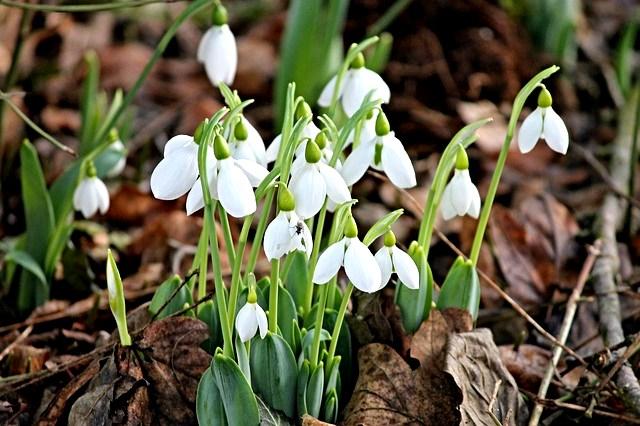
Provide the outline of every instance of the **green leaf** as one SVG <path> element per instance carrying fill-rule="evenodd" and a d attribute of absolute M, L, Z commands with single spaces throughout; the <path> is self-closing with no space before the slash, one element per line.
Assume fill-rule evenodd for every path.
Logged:
<path fill-rule="evenodd" d="M 217 305 L 211 300 L 210 300 L 200 305 L 196 316 L 207 325 L 209 330 L 209 339 L 203 343 L 203 348 L 209 352 L 214 353 L 216 348 L 222 343 L 222 332 L 220 326 Z"/>
<path fill-rule="evenodd" d="M 258 425 L 260 421 L 257 402 L 249 384 L 236 362 L 232 359 L 220 353 L 214 356 L 214 360 L 211 367 L 213 376 L 223 405 L 227 423 L 230 425 Z M 205 422 L 199 424 L 219 424 L 214 422 Z"/>
<path fill-rule="evenodd" d="M 296 399 L 297 405 L 297 410 L 298 418 L 308 413 L 306 398 L 307 386 L 310 375 L 310 363 L 306 358 L 302 363 L 298 371 L 297 378 L 297 395 Z"/>
<path fill-rule="evenodd" d="M 251 382 L 251 372 L 249 356 L 246 345 L 241 341 L 239 334 L 236 334 L 234 344 L 237 356 L 238 364 L 240 368 L 248 382 Z"/>
<path fill-rule="evenodd" d="M 336 423 L 338 414 L 338 394 L 335 389 L 331 389 L 331 390 L 325 398 L 324 411 L 324 419 L 325 421 L 333 424 Z"/>
<path fill-rule="evenodd" d="M 452 307 L 467 310 L 475 320 L 478 314 L 480 299 L 480 287 L 478 274 L 476 268 L 472 265 L 470 261 L 465 261 L 462 257 L 458 257 L 447 275 L 441 289 L 437 303 L 437 309 L 442 310 Z"/>
<path fill-rule="evenodd" d="M 267 405 L 261 398 L 257 397 L 256 398 L 258 405 L 260 417 L 260 426 L 295 426 L 295 423 L 290 419 L 280 412 L 275 410 Z"/>
<path fill-rule="evenodd" d="M 295 358 L 287 342 L 280 335 L 269 333 L 262 339 L 257 339 L 252 343 L 250 361 L 251 359 L 251 369 L 257 373 L 253 375 L 252 382 L 255 392 L 261 396 L 269 406 L 284 412 L 289 417 L 295 417 L 296 388 L 297 382 L 296 374 L 297 370 Z"/>
<path fill-rule="evenodd" d="M 100 74 L 100 66 L 98 58 L 94 51 L 90 51 L 85 54 L 85 60 L 87 67 L 87 75 L 83 83 L 82 94 L 80 102 L 81 111 L 81 127 L 79 137 L 80 144 L 79 153 L 82 155 L 91 150 L 91 149 L 96 142 L 94 138 L 98 128 L 100 120 L 100 113 L 97 100 Z"/>
<path fill-rule="evenodd" d="M 212 367 L 209 367 L 204 373 L 201 378 L 198 386 L 196 398 L 196 413 L 199 425 L 212 425 L 227 426 L 228 424 L 221 395 L 212 372 Z"/>
<path fill-rule="evenodd" d="M 292 297 L 288 291 L 283 286 L 278 286 L 278 312 L 277 321 L 281 334 L 288 344 L 289 346 L 294 347 L 294 336 L 293 323 L 292 319 L 297 319 L 297 309 Z"/>
<path fill-rule="evenodd" d="M 25 139 L 20 150 L 22 195 L 25 211 L 26 225 L 25 250 L 41 268 L 44 266 L 48 242 L 54 226 L 54 218 L 53 207 L 47 191 L 42 169 L 35 148 Z M 24 312 L 44 302 L 48 297 L 48 285 L 37 284 L 41 281 L 35 281 L 32 273 L 24 269 L 21 275 L 18 300 L 18 308 Z"/>
<path fill-rule="evenodd" d="M 193 303 L 192 295 L 188 285 L 182 283 L 182 279 L 178 275 L 174 275 L 161 284 L 156 291 L 149 306 L 149 311 L 152 315 L 156 315 L 157 319 L 161 319 L 183 310 L 185 304 L 192 305 Z"/>
<path fill-rule="evenodd" d="M 305 302 L 305 295 L 307 283 L 309 282 L 307 260 L 305 253 L 300 251 L 296 251 L 288 255 L 288 260 L 291 259 L 289 269 L 284 280 L 285 287 L 290 293 L 297 307 L 298 306 L 304 306 Z"/>
<path fill-rule="evenodd" d="M 400 283 L 396 287 L 395 301 L 400 310 L 403 325 L 406 331 L 411 334 L 416 332 L 424 320 L 428 318 L 432 303 L 433 295 L 433 279 L 432 272 L 423 251 L 420 251 L 421 256 L 417 261 L 419 272 L 419 289 L 411 289 Z"/>
<path fill-rule="evenodd" d="M 384 234 L 391 229 L 391 227 L 398 219 L 402 215 L 404 211 L 403 209 L 398 209 L 387 214 L 377 221 L 369 230 L 365 236 L 362 241 L 365 245 L 369 246 L 376 239 Z"/>
<path fill-rule="evenodd" d="M 311 375 L 308 384 L 306 394 L 306 404 L 310 415 L 317 418 L 320 416 L 320 411 L 323 397 L 324 381 L 324 369 L 323 364 L 321 361 Z"/>
<path fill-rule="evenodd" d="M 30 272 L 34 276 L 39 279 L 42 285 L 46 286 L 47 282 L 43 271 L 40 266 L 29 253 L 21 250 L 13 250 L 4 255 L 4 260 L 8 262 L 12 262 L 20 266 L 24 269 Z"/>
<path fill-rule="evenodd" d="M 46 276 L 52 276 L 57 263 L 61 256 L 73 230 L 73 223 L 68 223 L 61 221 L 54 229 L 47 251 L 45 259 L 44 271 Z"/>

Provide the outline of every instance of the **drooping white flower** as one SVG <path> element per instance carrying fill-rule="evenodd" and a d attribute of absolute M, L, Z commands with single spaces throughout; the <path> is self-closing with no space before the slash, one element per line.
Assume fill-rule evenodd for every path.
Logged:
<path fill-rule="evenodd" d="M 213 16 L 213 25 L 203 36 L 198 47 L 197 57 L 199 62 L 203 63 L 209 79 L 214 86 L 218 87 L 221 82 L 227 85 L 232 85 L 236 73 L 238 56 L 235 38 L 227 23 L 227 13 L 225 8 L 221 4 L 214 7 Z"/>
<path fill-rule="evenodd" d="M 261 339 L 266 336 L 268 329 L 268 324 L 266 315 L 263 309 L 255 300 L 252 302 L 248 300 L 246 304 L 240 309 L 236 317 L 235 326 L 239 336 L 242 342 L 246 342 L 252 339 L 259 329 Z"/>
<path fill-rule="evenodd" d="M 346 73 L 339 89 L 338 97 L 347 116 L 350 117 L 360 108 L 367 95 L 372 92 L 370 101 L 380 100 L 384 103 L 388 103 L 390 99 L 390 90 L 388 86 L 380 76 L 375 72 L 369 69 L 365 68 L 364 57 L 360 52 L 353 62 L 350 68 Z M 318 100 L 318 105 L 325 107 L 330 106 L 337 81 L 337 74 L 327 84 L 324 88 Z"/>
<path fill-rule="evenodd" d="M 393 271 L 397 274 L 401 282 L 409 288 L 414 290 L 419 288 L 419 273 L 416 264 L 407 253 L 401 250 L 395 245 L 396 241 L 395 236 L 390 230 L 385 236 L 384 241 L 384 246 L 375 253 L 375 258 L 380 268 L 382 279 L 381 289 L 389 282 Z"/>
<path fill-rule="evenodd" d="M 295 153 L 295 157 L 298 158 L 304 156 L 305 151 L 306 147 L 306 140 L 309 139 L 314 140 L 320 132 L 320 130 L 313 122 L 309 122 L 304 128 L 301 135 L 302 141 L 296 149 Z M 282 135 L 278 134 L 273 140 L 266 150 L 266 155 L 268 163 L 274 162 L 277 158 L 280 148 L 281 141 Z"/>
<path fill-rule="evenodd" d="M 328 247 L 320 256 L 313 275 L 313 282 L 317 284 L 324 284 L 328 282 L 338 273 L 340 267 L 344 266 L 346 275 L 356 288 L 364 292 L 373 293 L 381 288 L 382 280 L 380 268 L 373 255 L 366 246 L 357 237 L 357 229 L 352 217 L 351 222 L 346 228 L 344 238 Z"/>
<path fill-rule="evenodd" d="M 289 186 L 293 194 L 296 201 L 296 211 L 302 219 L 307 219 L 313 216 L 319 212 L 327 197 L 339 205 L 352 199 L 348 188 L 341 175 L 332 167 L 319 160 L 323 157 L 317 144 L 313 141 L 309 140 L 306 147 L 304 164 L 293 170 Z"/>
<path fill-rule="evenodd" d="M 106 172 L 106 177 L 111 178 L 115 177 L 120 175 L 124 169 L 126 165 L 126 159 L 127 151 L 123 143 L 120 139 L 118 134 L 117 129 L 113 128 L 109 134 L 110 144 L 105 151 L 104 155 L 113 155 L 118 156 L 118 161 Z"/>
<path fill-rule="evenodd" d="M 195 142 L 192 136 L 184 135 L 177 135 L 170 139 L 166 144 L 164 148 L 164 157 L 152 172 L 150 183 L 151 189 L 155 198 L 163 200 L 173 200 L 187 193 L 194 185 L 199 175 L 198 166 L 198 146 Z M 207 159 L 207 165 L 214 165 L 215 159 L 211 153 Z"/>
<path fill-rule="evenodd" d="M 442 215 L 445 220 L 449 220 L 455 216 L 463 216 L 467 214 L 474 218 L 478 218 L 480 211 L 481 200 L 478 189 L 471 180 L 468 168 L 468 159 L 466 153 L 461 146 L 457 153 L 456 166 L 454 176 L 445 188 L 442 195 L 441 206 Z"/>
<path fill-rule="evenodd" d="M 86 176 L 74 191 L 73 202 L 74 209 L 81 212 L 85 218 L 89 218 L 95 215 L 99 211 L 102 215 L 108 210 L 110 203 L 108 190 L 106 186 L 96 175 L 95 166 L 90 162 L 87 167 Z"/>
<path fill-rule="evenodd" d="M 264 248 L 265 254 L 268 260 L 279 259 L 286 254 L 297 250 L 305 252 L 308 259 L 312 251 L 313 245 L 311 232 L 306 224 L 295 212 L 295 197 L 282 182 L 279 191 L 278 206 L 280 211 L 274 220 L 267 227 L 264 237 Z"/>
<path fill-rule="evenodd" d="M 521 152 L 526 153 L 532 150 L 540 139 L 543 139 L 550 148 L 555 151 L 562 154 L 566 154 L 569 143 L 569 136 L 567 128 L 561 117 L 552 109 L 552 99 L 551 95 L 545 87 L 540 92 L 538 99 L 538 107 L 525 119 L 520 128 L 518 135 L 518 145 Z"/>
<path fill-rule="evenodd" d="M 242 117 L 240 121 L 234 126 L 233 135 L 226 135 L 229 142 L 229 146 L 232 157 L 239 159 L 250 160 L 264 167 L 267 167 L 267 157 L 264 142 L 258 131 L 255 128 L 246 118 Z"/>
<path fill-rule="evenodd" d="M 216 135 L 214 142 L 215 161 L 210 162 L 207 158 L 207 177 L 211 195 L 214 199 L 218 199 L 226 211 L 232 216 L 237 218 L 244 217 L 256 211 L 256 202 L 253 188 L 258 186 L 267 175 L 268 171 L 260 165 L 250 160 L 232 158 L 228 145 L 222 136 Z M 200 178 L 198 178 L 187 196 L 186 208 L 188 216 L 204 207 L 204 198 Z"/>
<path fill-rule="evenodd" d="M 370 166 L 376 170 L 383 171 L 394 185 L 400 188 L 409 188 L 416 185 L 416 178 L 412 163 L 402 143 L 390 130 L 388 121 L 385 114 L 380 110 L 377 117 L 375 127 L 376 137 L 369 140 L 361 140 L 360 144 L 349 155 L 342 166 L 341 173 L 347 185 L 352 185 L 361 179 Z"/>

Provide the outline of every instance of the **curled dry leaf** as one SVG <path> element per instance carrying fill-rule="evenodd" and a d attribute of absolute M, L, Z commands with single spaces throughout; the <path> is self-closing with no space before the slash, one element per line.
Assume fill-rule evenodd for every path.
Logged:
<path fill-rule="evenodd" d="M 172 425 L 195 424 L 195 397 L 199 378 L 210 363 L 210 356 L 199 346 L 208 336 L 207 325 L 197 320 L 185 317 L 170 317 L 150 324 L 131 347 L 117 347 L 105 362 L 96 361 L 82 374 L 66 386 L 52 402 L 39 420 L 39 425 L 50 425 L 67 422 L 71 425 L 106 425 L 114 423 L 145 425 Z M 68 419 L 63 419 L 69 406 Z"/>

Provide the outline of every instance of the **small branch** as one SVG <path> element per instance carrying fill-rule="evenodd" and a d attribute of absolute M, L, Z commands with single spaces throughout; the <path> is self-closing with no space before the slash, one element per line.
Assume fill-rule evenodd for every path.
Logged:
<path fill-rule="evenodd" d="M 27 338 L 32 331 L 34 326 L 30 325 L 10 344 L 0 353 L 0 361 L 6 357 L 17 345 Z"/>
<path fill-rule="evenodd" d="M 599 253 L 600 241 L 596 241 L 593 247 L 589 247 L 589 254 L 579 275 L 577 283 L 572 292 L 567 302 L 565 315 L 563 320 L 558 337 L 560 342 L 565 343 L 568 337 L 582 292 L 595 262 L 596 257 Z M 548 365 L 540 385 L 537 397 L 544 400 L 558 363 L 562 354 L 562 347 L 556 346 L 553 350 L 552 357 Z M 543 406 L 538 402 L 536 402 L 529 421 L 529 426 L 534 426 L 538 424 L 543 411 Z"/>

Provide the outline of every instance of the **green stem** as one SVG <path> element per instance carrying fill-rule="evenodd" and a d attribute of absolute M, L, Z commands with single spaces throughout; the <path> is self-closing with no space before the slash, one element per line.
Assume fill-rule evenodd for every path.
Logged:
<path fill-rule="evenodd" d="M 522 109 L 527 99 L 541 82 L 560 68 L 554 65 L 542 71 L 532 78 L 520 91 L 516 97 L 513 107 L 505 140 L 501 149 L 483 206 L 474 238 L 471 251 L 470 258 L 474 267 L 477 265 L 481 247 L 491 211 L 501 176 L 505 165 L 509 150 Z"/>
<path fill-rule="evenodd" d="M 308 266 L 309 275 L 307 285 L 305 289 L 305 304 L 303 307 L 303 311 L 305 314 L 311 311 L 314 291 L 313 274 L 318 260 L 322 236 L 327 210 L 327 204 L 326 201 L 320 211 L 313 240 L 313 247 Z"/>
<path fill-rule="evenodd" d="M 323 324 L 324 312 L 326 303 L 327 295 L 327 285 L 321 285 L 319 291 L 319 301 L 317 307 L 315 323 L 314 328 L 314 336 L 311 351 L 311 366 L 315 368 L 318 364 L 319 357 L 320 341 L 320 337 Z"/>
<path fill-rule="evenodd" d="M 223 232 L 227 254 L 229 262 L 232 268 L 235 268 L 235 259 L 234 246 L 232 234 L 228 217 L 228 215 L 223 207 L 220 205 L 218 208 L 218 213 Z"/>
<path fill-rule="evenodd" d="M 251 226 L 253 215 L 245 217 L 236 249 L 235 259 L 238 261 L 234 263 L 232 274 L 232 278 L 229 302 L 228 311 L 229 312 L 228 316 L 233 321 L 235 317 L 238 295 L 240 287 L 241 269 L 244 252 L 248 238 L 248 234 Z"/>
<path fill-rule="evenodd" d="M 635 197 L 636 187 L 636 169 L 638 161 L 638 141 L 639 137 L 638 133 L 640 129 L 640 96 L 637 96 L 635 108 L 634 126 L 633 130 L 631 155 L 629 179 L 628 184 L 628 195 L 631 197 Z M 633 238 L 633 206 L 629 203 L 626 208 L 626 212 L 623 231 L 623 234 L 629 238 Z"/>
<path fill-rule="evenodd" d="M 278 308 L 279 266 L 280 262 L 278 258 L 271 261 L 271 271 L 270 293 L 269 298 L 269 331 L 274 334 L 277 333 L 277 320 Z"/>
<path fill-rule="evenodd" d="M 275 192 L 275 188 L 271 188 L 266 195 L 265 200 L 256 230 L 253 241 L 246 269 L 245 270 L 245 275 L 254 271 L 257 260 L 262 243 L 262 240 L 267 226 L 267 222 L 269 215 Z"/>
<path fill-rule="evenodd" d="M 79 12 L 93 12 L 114 10 L 128 8 L 134 8 L 156 3 L 168 3 L 164 0 L 143 0 L 123 2 L 113 2 L 94 4 L 51 5 L 35 4 L 10 0 L 0 0 L 0 5 L 18 8 L 25 10 L 35 11 L 50 12 L 72 13 Z M 172 2 L 182 1 L 184 0 L 172 0 Z"/>
<path fill-rule="evenodd" d="M 398 0 L 393 3 L 381 17 L 373 24 L 369 27 L 367 31 L 367 35 L 378 35 L 388 27 L 409 5 L 413 0 Z"/>
<path fill-rule="evenodd" d="M 329 348 L 327 365 L 331 365 L 331 363 L 335 355 L 336 350 L 340 332 L 345 316 L 347 307 L 354 287 L 353 284 L 349 282 L 342 296 L 342 300 L 336 319 Z"/>
<path fill-rule="evenodd" d="M 208 265 L 208 258 L 207 254 L 208 248 L 208 234 L 209 230 L 207 225 L 207 221 L 205 219 L 196 255 L 196 259 L 198 263 L 199 270 L 198 279 L 197 302 L 205 298 L 207 294 L 207 290 L 206 286 Z"/>

